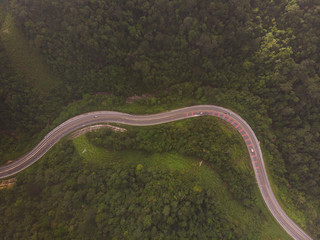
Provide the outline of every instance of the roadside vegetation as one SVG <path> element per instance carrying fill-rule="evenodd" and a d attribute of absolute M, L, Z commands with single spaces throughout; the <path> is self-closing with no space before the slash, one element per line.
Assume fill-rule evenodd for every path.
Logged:
<path fill-rule="evenodd" d="M 319 1 L 291 1 L 287 0 L 269 1 L 200 1 L 140 1 L 136 4 L 131 1 L 68 1 L 56 0 L 12 1 L 4 0 L 0 6 L 0 158 L 1 164 L 16 158 L 30 149 L 49 131 L 63 121 L 74 115 L 93 110 L 116 110 L 139 114 L 153 113 L 196 104 L 214 104 L 229 108 L 237 112 L 250 124 L 260 140 L 270 177 L 277 196 L 289 215 L 302 226 L 316 239 L 320 238 L 320 144 L 320 110 L 319 49 L 320 35 Z M 149 92 L 153 96 L 131 104 L 125 104 L 126 97 Z M 245 170 L 246 166 L 240 161 L 239 169 Z M 231 152 L 239 151 L 240 146 Z M 15 47 L 21 50 L 14 52 Z"/>
<path fill-rule="evenodd" d="M 1 225 L 0 236 L 6 239 L 36 238 L 53 239 L 59 238 L 68 239 L 118 239 L 175 239 L 179 238 L 214 239 L 290 239 L 272 217 L 265 206 L 255 183 L 246 151 L 242 146 L 240 135 L 234 131 L 231 135 L 217 120 L 203 118 L 178 122 L 158 127 L 126 127 L 128 131 L 121 133 L 105 129 L 80 136 L 71 140 L 64 140 L 56 146 L 39 162 L 17 176 L 19 180 L 14 188 L 0 191 L 0 201 Z M 208 147 L 200 146 L 195 143 L 205 137 Z M 182 141 L 191 142 L 188 148 Z M 169 141 L 163 146 L 165 136 Z M 245 168 L 238 168 L 239 161 Z"/>

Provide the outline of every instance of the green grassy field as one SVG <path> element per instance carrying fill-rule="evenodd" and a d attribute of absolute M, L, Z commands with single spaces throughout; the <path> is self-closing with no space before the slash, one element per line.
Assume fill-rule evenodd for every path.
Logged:
<path fill-rule="evenodd" d="M 233 198 L 221 176 L 215 172 L 214 167 L 204 163 L 200 165 L 200 159 L 180 155 L 173 153 L 162 153 L 148 154 L 144 152 L 136 151 L 127 151 L 115 152 L 95 146 L 89 142 L 84 134 L 72 140 L 73 144 L 85 163 L 91 162 L 103 165 L 120 165 L 129 167 L 136 166 L 140 164 L 146 168 L 170 169 L 173 172 L 178 171 L 188 176 L 195 176 L 199 178 L 202 186 L 210 190 L 215 194 L 215 198 L 231 222 L 232 222 L 241 229 L 252 228 L 260 232 L 260 236 L 258 239 L 266 240 L 283 239 L 291 239 L 273 218 L 267 209 L 256 186 L 254 192 L 256 199 L 257 206 L 252 210 L 246 208 Z M 235 156 L 235 161 L 239 161 L 239 167 L 244 168 L 248 168 L 247 159 L 242 157 L 238 160 Z M 263 216 L 262 225 L 258 226 L 254 224 L 253 220 L 259 216 Z"/>
<path fill-rule="evenodd" d="M 59 80 L 51 74 L 49 68 L 44 64 L 44 60 L 36 49 L 30 45 L 23 35 L 19 31 L 15 25 L 12 17 L 6 13 L 4 21 L 0 30 L 0 40 L 5 48 L 7 53 L 11 60 L 14 68 L 17 72 L 23 76 L 22 79 L 31 83 L 34 87 L 38 89 L 40 93 L 44 94 L 48 91 L 56 86 L 59 82 Z M 0 14 L 4 15 L 3 10 L 0 13 Z"/>

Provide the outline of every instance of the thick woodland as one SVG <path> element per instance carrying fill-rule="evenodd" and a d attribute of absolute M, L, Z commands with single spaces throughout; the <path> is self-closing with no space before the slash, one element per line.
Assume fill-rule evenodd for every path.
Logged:
<path fill-rule="evenodd" d="M 161 104 L 169 109 L 183 98 L 195 99 L 187 104 L 197 103 L 218 104 L 238 111 L 252 126 L 269 156 L 269 163 L 274 181 L 282 190 L 286 189 L 286 199 L 306 215 L 306 229 L 315 237 L 320 238 L 320 79 L 319 75 L 320 63 L 320 4 L 319 0 L 231 1 L 164 0 L 152 1 L 141 0 L 131 1 L 78 0 L 74 1 L 50 0 L 16 0 L 1 2 L 0 75 L 0 123 L 1 149 L 0 156 L 4 155 L 4 151 L 24 140 L 29 139 L 54 121 L 69 103 L 83 99 L 92 105 L 101 103 L 97 99 L 103 95 L 112 95 L 124 102 L 125 97 L 136 94 L 152 93 L 158 96 L 144 102 L 146 106 L 152 107 Z M 37 72 L 37 65 L 30 73 L 20 65 L 8 49 L 8 44 L 3 36 L 11 32 L 4 26 L 12 18 L 16 27 L 22 34 L 28 46 L 41 56 L 50 73 L 57 82 L 46 88 L 37 87 L 29 76 Z"/>

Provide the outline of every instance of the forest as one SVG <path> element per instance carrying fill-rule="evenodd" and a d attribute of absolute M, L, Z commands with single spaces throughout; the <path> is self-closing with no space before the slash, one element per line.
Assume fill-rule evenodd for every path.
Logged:
<path fill-rule="evenodd" d="M 320 82 L 319 74 L 320 62 L 320 50 L 318 46 L 320 41 L 320 0 L 233 1 L 157 0 L 150 1 L 140 0 L 123 1 L 81 0 L 74 1 L 48 0 L 4 0 L 0 5 L 0 110 L 1 114 L 0 123 L 0 157 L 2 162 L 18 156 L 28 148 L 24 142 L 36 141 L 43 132 L 53 128 L 58 120 L 90 110 L 126 110 L 136 113 L 148 113 L 201 103 L 225 106 L 237 112 L 249 122 L 261 142 L 273 180 L 281 193 L 280 199 L 293 207 L 292 211 L 300 211 L 303 216 L 295 217 L 304 219 L 305 229 L 315 238 L 320 238 Z M 176 151 L 210 160 L 212 152 L 193 151 L 201 148 L 201 144 L 193 149 L 186 144 L 173 143 L 169 146 L 150 146 L 142 144 L 147 152 Z M 126 97 L 150 92 L 154 97 L 141 101 L 139 110 L 124 106 Z M 25 51 L 14 51 L 14 44 L 24 46 Z M 222 174 L 228 175 L 229 170 L 220 165 Z M 95 145 L 111 147 L 102 140 Z M 240 181 L 246 182 L 249 176 L 239 176 Z M 38 59 L 45 65 L 40 66 Z M 135 148 L 135 144 L 129 146 Z"/>
<path fill-rule="evenodd" d="M 0 191 L 0 210 L 2 218 L 0 220 L 0 236 L 5 239 L 177 239 L 264 239 L 265 235 L 269 239 L 289 239 L 272 218 L 263 204 L 256 187 L 245 149 L 237 132 L 230 133 L 219 121 L 206 118 L 179 122 L 156 127 L 126 127 L 127 131 L 122 133 L 112 132 L 109 128 L 70 140 L 65 139 L 46 155 L 42 161 L 18 175 L 17 187 Z M 177 157 L 176 153 L 193 156 L 192 158 Z M 199 160 L 205 162 L 200 166 Z"/>

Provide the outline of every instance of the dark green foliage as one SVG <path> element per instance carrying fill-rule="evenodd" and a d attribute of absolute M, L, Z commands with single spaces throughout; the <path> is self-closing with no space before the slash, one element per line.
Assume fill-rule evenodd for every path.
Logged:
<path fill-rule="evenodd" d="M 319 70 L 320 54 L 319 49 L 320 35 L 319 0 L 235 1 L 183 1 L 177 0 L 165 1 L 106 1 L 18 0 L 1 3 L 1 9 L 13 16 L 17 25 L 33 46 L 40 50 L 50 69 L 63 80 L 64 86 L 60 85 L 44 96 L 23 81 L 23 77 L 11 62 L 0 42 L 0 125 L 1 157 L 6 150 L 13 150 L 19 140 L 23 142 L 52 122 L 63 111 L 68 111 L 62 106 L 81 98 L 88 103 L 88 109 L 114 108 L 125 96 L 157 91 L 158 97 L 143 101 L 147 107 L 159 106 L 158 111 L 183 105 L 182 99 L 189 98 L 187 104 L 204 103 L 228 106 L 237 111 L 247 120 L 256 132 L 264 148 L 273 155 L 269 157 L 270 170 L 276 182 L 298 208 L 305 212 L 309 232 L 319 239 L 320 193 L 320 134 L 320 87 Z M 206 153 L 194 151 L 192 142 L 180 143 L 176 145 L 142 146 L 148 151 L 164 151 L 175 149 L 185 153 L 206 157 Z M 110 138 L 116 142 L 108 144 L 115 149 L 130 148 L 138 142 L 132 137 L 119 136 Z M 104 103 L 97 94 L 103 92 L 120 96 L 120 101 Z M 80 113 L 80 108 L 75 108 L 69 115 Z M 160 132 L 156 137 L 167 139 Z M 5 18 L 2 13 L 0 20 L 1 25 Z"/>
<path fill-rule="evenodd" d="M 134 164 L 129 165 L 122 162 L 117 164 L 91 165 L 84 165 L 69 143 L 65 142 L 50 155 L 50 160 L 44 161 L 35 169 L 27 170 L 33 172 L 33 177 L 26 173 L 20 174 L 18 184 L 13 190 L 5 190 L 0 192 L 0 206 L 1 218 L 0 239 L 7 239 L 55 239 L 59 238 L 64 239 L 169 239 L 185 238 L 192 239 L 241 239 L 242 233 L 235 229 L 216 202 L 214 195 L 199 182 L 199 176 L 193 176 L 166 169 L 138 167 Z"/>
<path fill-rule="evenodd" d="M 107 91 L 124 94 L 158 90 L 173 84 L 187 81 L 208 83 L 226 87 L 230 87 L 234 84 L 241 88 L 241 83 L 235 77 L 239 72 L 243 57 L 255 52 L 259 46 L 259 36 L 263 31 L 255 19 L 254 7 L 245 1 L 241 4 L 222 1 L 203 1 L 199 2 L 191 1 L 99 1 L 79 1 L 72 3 L 59 0 L 47 1 L 18 1 L 11 3 L 9 8 L 19 26 L 34 45 L 40 48 L 47 59 L 50 66 L 78 91 L 82 92 Z M 233 77 L 231 81 L 220 82 L 220 76 L 227 78 Z"/>
<path fill-rule="evenodd" d="M 132 130 L 122 133 L 111 132 L 108 128 L 97 133 L 88 133 L 88 138 L 97 145 L 117 151 L 131 149 L 142 150 L 149 153 L 162 152 L 168 152 L 172 151 L 187 155 L 198 157 L 210 163 L 214 166 L 216 171 L 220 173 L 222 177 L 228 185 L 228 187 L 236 199 L 249 206 L 254 204 L 254 200 L 251 195 L 255 183 L 253 179 L 253 174 L 247 167 L 247 172 L 237 166 L 232 158 L 232 155 L 234 150 L 230 149 L 230 145 L 235 145 L 240 149 L 246 149 L 241 143 L 241 139 L 237 134 L 233 134 L 228 137 L 219 126 L 219 124 L 210 117 L 207 118 L 195 119 L 178 124 L 174 123 L 163 126 L 155 126 L 151 128 L 139 128 L 138 132 L 135 127 Z"/>
<path fill-rule="evenodd" d="M 49 93 L 45 96 L 41 96 L 31 85 L 21 80 L 24 76 L 16 73 L 10 61 L 3 48 L 0 43 L 0 83 L 1 87 L 0 96 L 0 111 L 3 115 L 0 119 L 0 127 L 1 125 L 0 134 L 2 129 L 10 133 L 14 131 L 17 133 L 22 132 L 26 132 L 29 134 L 33 134 L 50 122 L 55 117 L 59 111 L 60 106 L 63 102 L 61 93 L 58 94 L 56 91 Z"/>

